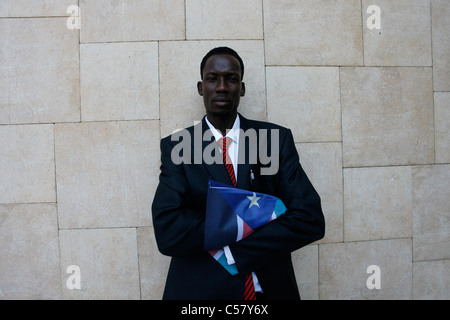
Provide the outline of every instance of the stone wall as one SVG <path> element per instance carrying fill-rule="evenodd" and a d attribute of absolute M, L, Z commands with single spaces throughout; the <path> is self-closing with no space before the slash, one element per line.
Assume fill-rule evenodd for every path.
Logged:
<path fill-rule="evenodd" d="M 292 254 L 302 299 L 450 299 L 450 2 L 446 0 L 145 0 L 133 1 L 41 0 L 0 0 L 0 299 L 161 299 L 169 260 L 157 251 L 152 227 L 151 206 L 159 175 L 159 139 L 202 118 L 204 110 L 196 89 L 201 58 L 213 47 L 226 44 L 239 52 L 246 65 L 246 95 L 239 109 L 245 117 L 274 122 L 292 129 L 303 166 L 322 198 L 327 227 L 325 238 Z"/>

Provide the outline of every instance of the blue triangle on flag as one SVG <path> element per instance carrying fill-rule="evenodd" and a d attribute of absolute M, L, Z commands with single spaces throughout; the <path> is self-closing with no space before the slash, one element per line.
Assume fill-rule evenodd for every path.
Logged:
<path fill-rule="evenodd" d="M 237 237 L 237 222 L 236 215 L 233 210 L 220 192 L 216 189 L 209 188 L 208 193 L 206 211 L 205 229 L 204 248 L 206 250 L 212 250 L 221 248 L 235 242 Z"/>

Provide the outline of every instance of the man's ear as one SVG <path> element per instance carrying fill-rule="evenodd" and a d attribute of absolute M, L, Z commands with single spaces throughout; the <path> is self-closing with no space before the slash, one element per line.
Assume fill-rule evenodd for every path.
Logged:
<path fill-rule="evenodd" d="M 198 92 L 200 96 L 203 96 L 203 82 L 201 81 L 200 80 L 197 84 L 197 86 Z"/>
<path fill-rule="evenodd" d="M 246 92 L 245 84 L 243 81 L 241 84 L 241 92 L 240 96 L 243 97 L 245 96 L 245 90 Z"/>

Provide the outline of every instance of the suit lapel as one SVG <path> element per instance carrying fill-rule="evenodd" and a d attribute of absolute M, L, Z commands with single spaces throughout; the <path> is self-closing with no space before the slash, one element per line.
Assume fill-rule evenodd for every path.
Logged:
<path fill-rule="evenodd" d="M 246 119 L 240 115 L 240 124 L 241 133 L 239 138 L 238 155 L 238 177 L 237 188 L 244 189 L 248 190 L 251 186 L 250 185 L 250 170 L 252 167 L 249 162 L 249 147 L 246 143 L 243 133 L 250 129 L 248 123 L 247 119 Z"/>
<path fill-rule="evenodd" d="M 231 186 L 231 180 L 225 167 L 222 163 L 217 163 L 209 164 L 205 163 L 205 150 L 208 146 L 212 144 L 216 144 L 214 137 L 212 135 L 210 140 L 204 141 L 203 140 L 205 133 L 209 128 L 206 122 L 204 117 L 201 122 L 196 125 L 201 125 L 201 134 L 202 146 L 201 151 L 196 149 L 193 145 L 194 153 L 198 153 L 195 156 L 197 157 L 201 157 L 203 165 L 208 172 L 212 180 L 223 183 L 230 184 Z M 219 152 L 217 148 L 215 152 Z M 194 141 L 191 142 L 194 144 Z M 201 152 L 201 156 L 199 153 Z"/>

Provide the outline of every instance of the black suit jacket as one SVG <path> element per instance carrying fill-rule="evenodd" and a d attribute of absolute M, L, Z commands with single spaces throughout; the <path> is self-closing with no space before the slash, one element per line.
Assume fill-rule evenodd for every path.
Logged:
<path fill-rule="evenodd" d="M 202 150 L 194 149 L 194 126 L 186 129 L 192 137 L 190 155 L 191 163 L 174 164 L 171 158 L 172 149 L 181 141 L 171 141 L 171 136 L 161 140 L 161 167 L 160 180 L 152 206 L 154 229 L 158 247 L 161 253 L 172 257 L 165 288 L 163 299 L 206 299 L 210 300 L 225 299 L 240 300 L 243 296 L 245 274 L 255 272 L 266 297 L 270 299 L 300 299 L 291 259 L 291 252 L 322 238 L 324 234 L 325 225 L 321 207 L 320 198 L 301 167 L 291 131 L 278 125 L 265 122 L 248 120 L 241 116 L 241 130 L 255 129 L 260 142 L 260 133 L 267 132 L 267 150 L 271 150 L 272 145 L 276 145 L 271 140 L 271 130 L 278 130 L 279 144 L 279 168 L 274 175 L 261 175 L 261 168 L 271 166 L 258 157 L 257 163 L 249 163 L 249 143 L 240 138 L 239 154 L 247 157 L 246 163 L 239 163 L 237 187 L 273 195 L 282 199 L 288 210 L 276 220 L 257 230 L 246 238 L 230 246 L 239 274 L 232 276 L 203 249 L 205 226 L 205 214 L 208 184 L 208 179 L 232 185 L 224 165 L 220 163 L 214 164 L 196 163 L 204 149 L 214 140 L 201 142 Z M 208 128 L 204 118 L 197 126 L 196 132 L 204 133 Z M 250 180 L 250 170 L 254 172 L 255 178 L 253 185 Z"/>

